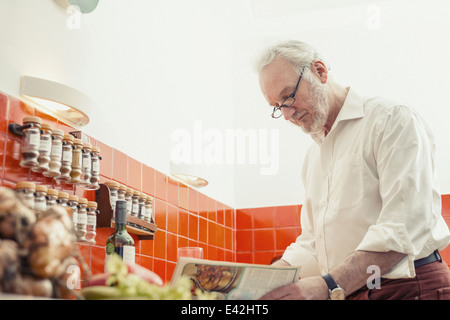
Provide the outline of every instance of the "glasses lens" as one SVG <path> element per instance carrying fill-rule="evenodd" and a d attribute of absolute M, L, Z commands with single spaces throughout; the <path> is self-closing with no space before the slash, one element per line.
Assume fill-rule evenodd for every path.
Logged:
<path fill-rule="evenodd" d="M 272 116 L 274 118 L 280 118 L 282 115 L 281 109 L 277 108 L 275 109 L 274 110 Z"/>
<path fill-rule="evenodd" d="M 283 104 L 282 107 L 286 107 L 287 108 L 291 107 L 295 100 L 293 97 L 290 97 L 286 99 Z"/>
<path fill-rule="evenodd" d="M 274 110 L 272 116 L 274 118 L 279 118 L 283 115 L 281 109 L 284 108 L 288 108 L 292 106 L 295 101 L 295 98 L 290 97 L 288 98 L 287 98 L 281 106 L 277 108 L 274 108 Z"/>

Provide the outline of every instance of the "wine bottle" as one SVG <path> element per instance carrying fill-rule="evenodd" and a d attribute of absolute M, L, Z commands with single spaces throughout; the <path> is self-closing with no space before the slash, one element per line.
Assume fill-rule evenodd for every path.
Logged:
<path fill-rule="evenodd" d="M 122 259 L 126 263 L 135 264 L 135 247 L 134 240 L 127 231 L 126 228 L 127 202 L 123 200 L 117 200 L 115 208 L 115 230 L 113 234 L 107 239 L 105 249 L 105 269 L 108 259 L 114 254 L 112 253 L 117 253 Z"/>

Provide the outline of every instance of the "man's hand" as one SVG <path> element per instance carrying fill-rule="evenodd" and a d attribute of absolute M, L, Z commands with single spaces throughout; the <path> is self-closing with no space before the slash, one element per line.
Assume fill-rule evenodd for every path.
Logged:
<path fill-rule="evenodd" d="M 314 276 L 301 279 L 294 283 L 280 287 L 272 291 L 260 298 L 262 300 L 324 300 L 328 299 L 329 295 L 328 288 L 324 279 L 320 276 Z"/>

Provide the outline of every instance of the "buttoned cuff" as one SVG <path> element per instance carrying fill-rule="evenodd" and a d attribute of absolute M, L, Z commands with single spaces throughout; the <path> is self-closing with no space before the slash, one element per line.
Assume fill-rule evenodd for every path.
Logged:
<path fill-rule="evenodd" d="M 400 278 L 407 278 L 414 277 L 415 275 L 414 261 L 415 257 L 411 239 L 404 224 L 388 223 L 380 223 L 370 227 L 363 239 L 356 249 L 359 251 L 363 251 L 384 252 L 393 251 L 406 254 L 407 256 L 386 274 L 382 275 L 383 278 L 389 278 L 393 279 Z"/>

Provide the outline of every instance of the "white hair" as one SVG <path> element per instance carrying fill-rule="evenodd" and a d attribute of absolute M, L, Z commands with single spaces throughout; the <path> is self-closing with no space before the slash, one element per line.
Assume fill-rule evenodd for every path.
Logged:
<path fill-rule="evenodd" d="M 268 65 L 276 58 L 283 58 L 291 63 L 299 74 L 300 74 L 302 68 L 305 67 L 304 76 L 310 83 L 311 79 L 311 72 L 309 67 L 313 61 L 321 61 L 329 68 L 326 63 L 316 49 L 307 43 L 295 40 L 289 40 L 285 41 L 279 42 L 266 48 L 255 62 L 255 67 L 259 75 L 263 68 Z"/>

